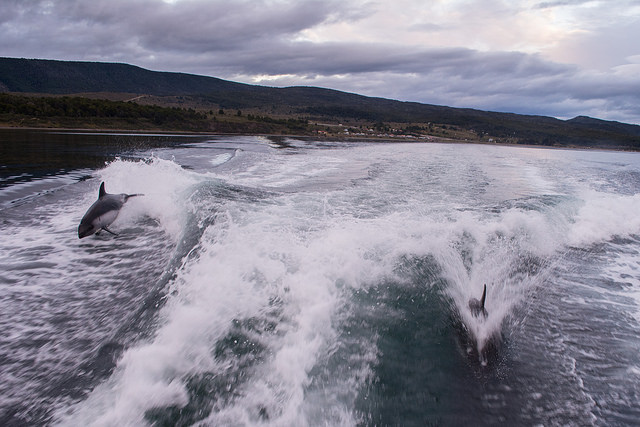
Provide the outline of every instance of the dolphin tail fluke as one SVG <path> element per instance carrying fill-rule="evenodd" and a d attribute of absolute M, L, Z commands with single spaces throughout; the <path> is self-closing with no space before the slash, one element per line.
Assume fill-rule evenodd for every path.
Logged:
<path fill-rule="evenodd" d="M 485 307 L 486 291 L 486 284 L 484 284 L 484 288 L 482 296 L 480 301 L 482 310 L 484 311 Z"/>

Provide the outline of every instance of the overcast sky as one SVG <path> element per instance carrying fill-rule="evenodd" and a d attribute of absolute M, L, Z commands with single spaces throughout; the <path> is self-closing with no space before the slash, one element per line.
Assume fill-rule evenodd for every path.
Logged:
<path fill-rule="evenodd" d="M 178 71 L 271 86 L 311 85 L 375 96 L 433 104 L 569 118 L 580 115 L 640 124 L 640 0 L 309 0 L 0 0 L 0 56 L 51 59 L 123 62 L 158 71 Z"/>

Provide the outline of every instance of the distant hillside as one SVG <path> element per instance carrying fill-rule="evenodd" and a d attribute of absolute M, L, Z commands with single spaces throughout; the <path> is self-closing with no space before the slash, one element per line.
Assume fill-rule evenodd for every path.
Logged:
<path fill-rule="evenodd" d="M 154 97 L 150 102 L 160 102 L 163 98 L 189 96 L 191 101 L 208 109 L 224 109 L 243 110 L 318 121 L 347 122 L 379 126 L 404 124 L 408 128 L 428 130 L 430 126 L 453 127 L 475 135 L 477 139 L 490 137 L 496 141 L 559 146 L 587 146 L 591 147 L 640 149 L 640 126 L 601 120 L 582 116 L 565 121 L 549 117 L 490 112 L 376 98 L 315 87 L 298 87 L 276 88 L 231 82 L 216 78 L 189 74 L 152 71 L 126 64 L 58 61 L 30 59 L 0 58 L 0 92 L 43 94 L 129 93 L 135 95 L 150 95 Z"/>
<path fill-rule="evenodd" d="M 607 121 L 584 116 L 578 116 L 578 117 L 568 120 L 567 123 L 588 128 L 595 128 L 615 132 L 626 133 L 631 135 L 640 136 L 640 126 L 623 123 L 615 121 Z"/>
<path fill-rule="evenodd" d="M 95 92 L 117 92 L 140 93 L 159 95 L 177 95 L 210 93 L 222 90 L 233 90 L 246 85 L 209 77 L 178 73 L 157 72 L 126 64 L 114 63 L 80 62 L 28 59 L 0 58 L 0 85 L 5 91 L 14 92 L 64 94 Z"/>

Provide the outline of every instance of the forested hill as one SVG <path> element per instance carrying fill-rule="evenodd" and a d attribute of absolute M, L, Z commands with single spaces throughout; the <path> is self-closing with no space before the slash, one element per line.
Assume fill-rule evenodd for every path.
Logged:
<path fill-rule="evenodd" d="M 161 97 L 189 96 L 191 100 L 207 109 L 229 109 L 250 111 L 256 114 L 267 114 L 318 121 L 358 123 L 362 126 L 387 125 L 394 127 L 404 124 L 406 129 L 411 128 L 427 132 L 434 125 L 442 129 L 454 128 L 479 138 L 490 136 L 497 141 L 562 146 L 570 145 L 640 149 L 640 126 L 596 119 L 581 116 L 567 121 L 549 117 L 490 112 L 472 109 L 456 108 L 370 97 L 328 89 L 313 87 L 299 87 L 277 88 L 237 83 L 216 78 L 189 74 L 152 71 L 126 64 L 7 58 L 0 58 L 0 92 L 62 95 L 96 93 L 123 93 Z"/>
<path fill-rule="evenodd" d="M 221 90 L 235 90 L 246 85 L 215 78 L 189 74 L 151 71 L 127 64 L 117 63 L 79 62 L 31 59 L 0 58 L 0 91 L 57 94 L 71 94 L 95 92 L 111 92 L 140 93 L 158 95 L 178 95 L 211 93 Z"/>

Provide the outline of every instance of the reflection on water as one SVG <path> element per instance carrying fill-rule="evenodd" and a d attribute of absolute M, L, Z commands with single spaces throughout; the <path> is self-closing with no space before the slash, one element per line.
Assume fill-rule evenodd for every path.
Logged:
<path fill-rule="evenodd" d="M 207 136 L 196 135 L 130 134 L 87 132 L 10 129 L 0 129 L 0 189 L 16 184 L 46 177 L 61 175 L 80 169 L 94 169 L 104 166 L 105 162 L 112 160 L 116 157 L 125 157 L 132 154 L 136 151 L 158 147 L 175 146 L 185 143 L 211 139 Z"/>
<path fill-rule="evenodd" d="M 198 135 L 149 134 L 116 133 L 25 129 L 10 129 L 0 129 L 0 209 L 57 189 L 65 185 L 90 178 L 94 170 L 104 167 L 106 163 L 117 158 L 138 158 L 139 151 L 163 147 L 174 147 L 185 144 L 210 140 L 212 136 Z"/>

